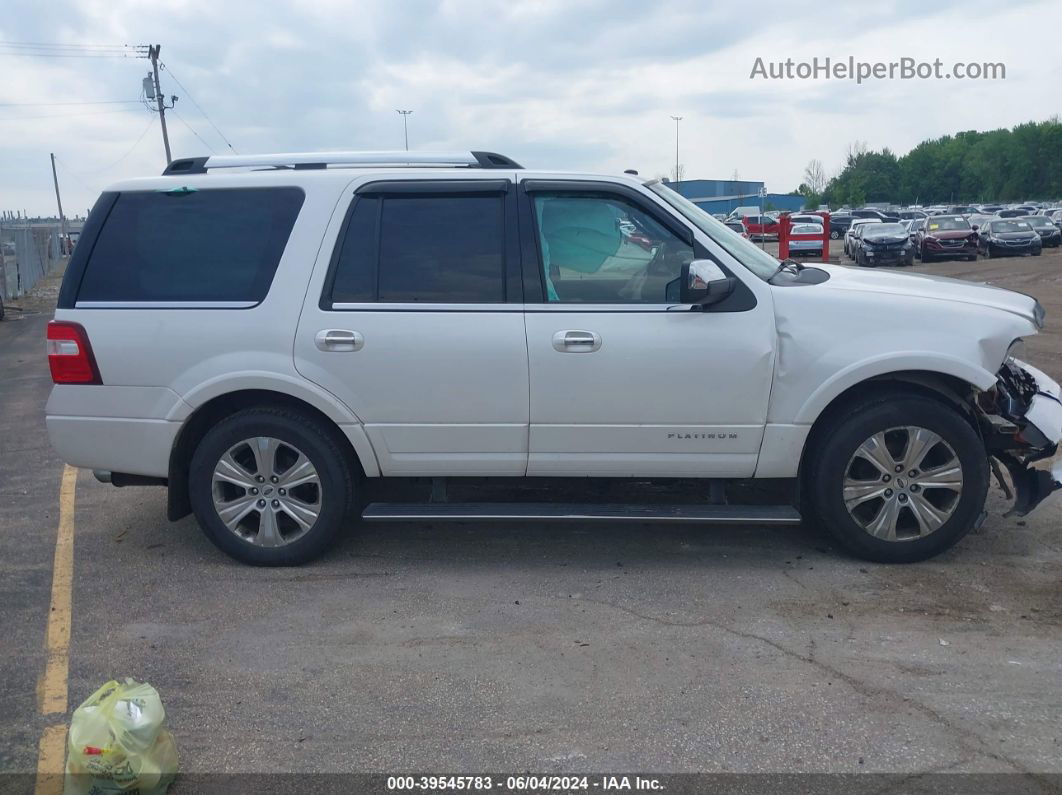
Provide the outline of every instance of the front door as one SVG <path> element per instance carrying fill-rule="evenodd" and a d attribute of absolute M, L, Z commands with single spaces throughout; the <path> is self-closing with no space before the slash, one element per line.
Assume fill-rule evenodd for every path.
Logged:
<path fill-rule="evenodd" d="M 343 400 L 361 418 L 384 475 L 523 475 L 526 468 L 528 423 L 528 382 L 526 343 L 521 309 L 515 206 L 511 179 L 415 180 L 370 184 L 359 189 L 338 236 L 329 272 L 319 293 L 308 294 L 295 345 L 296 369 Z"/>
<path fill-rule="evenodd" d="M 522 197 L 524 227 L 535 239 L 524 251 L 537 251 L 534 275 L 525 277 L 526 294 L 541 284 L 541 303 L 525 305 L 530 377 L 529 475 L 703 477 L 747 477 L 753 474 L 765 424 L 774 359 L 774 309 L 738 281 L 738 291 L 723 303 L 704 312 L 677 305 L 681 265 L 705 254 L 690 232 L 651 201 L 629 188 L 614 192 L 608 183 L 525 182 Z"/>

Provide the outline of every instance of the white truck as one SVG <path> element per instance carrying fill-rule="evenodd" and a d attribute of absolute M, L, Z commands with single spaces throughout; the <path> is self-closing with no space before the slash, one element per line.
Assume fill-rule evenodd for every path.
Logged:
<path fill-rule="evenodd" d="M 1049 468 L 1062 432 L 1060 385 L 1020 359 L 1020 341 L 1043 327 L 1044 308 L 1026 295 L 959 281 L 776 260 L 655 179 L 530 170 L 495 153 L 355 153 L 199 157 L 174 161 L 161 177 L 123 181 L 108 188 L 95 204 L 66 273 L 47 345 L 55 385 L 46 409 L 51 442 L 65 460 L 115 485 L 166 485 L 170 520 L 193 513 L 218 548 L 249 564 L 302 563 L 323 552 L 347 521 L 527 519 L 785 524 L 811 520 L 856 555 L 879 561 L 916 561 L 946 550 L 982 520 L 993 461 L 1009 469 L 1021 515 L 1059 487 L 1060 467 Z M 677 505 L 516 502 L 454 503 L 445 496 L 455 478 L 514 479 L 698 479 L 697 498 Z M 781 504 L 746 505 L 729 498 L 733 480 L 784 479 Z M 381 479 L 430 479 L 433 499 L 375 501 Z"/>

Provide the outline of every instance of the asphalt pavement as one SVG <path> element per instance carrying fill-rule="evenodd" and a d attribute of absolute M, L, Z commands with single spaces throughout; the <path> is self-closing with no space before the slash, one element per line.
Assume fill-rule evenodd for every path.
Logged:
<path fill-rule="evenodd" d="M 42 343 L 47 312 L 0 324 L 0 637 L 0 738 L 0 771 L 33 773 L 42 734 L 106 680 L 130 676 L 153 683 L 162 695 L 185 773 L 587 771 L 1003 772 L 1062 773 L 1062 589 L 1059 584 L 1061 506 L 1051 505 L 1024 521 L 1003 520 L 1000 493 L 993 487 L 990 517 L 981 530 L 933 561 L 907 566 L 874 565 L 847 558 L 816 534 L 794 529 L 520 524 L 479 525 L 409 524 L 354 527 L 330 555 L 296 569 L 254 569 L 232 562 L 212 547 L 190 517 L 172 525 L 165 520 L 165 493 L 159 488 L 112 488 L 81 472 L 76 494 L 68 712 L 47 719 L 39 713 L 38 683 L 43 672 L 62 464 L 48 445 L 42 413 L 50 384 Z M 1041 344 L 1058 350 L 1059 314 Z"/>

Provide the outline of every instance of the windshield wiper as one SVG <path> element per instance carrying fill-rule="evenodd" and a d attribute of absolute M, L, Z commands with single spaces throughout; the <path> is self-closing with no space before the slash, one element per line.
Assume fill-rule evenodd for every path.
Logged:
<path fill-rule="evenodd" d="M 791 258 L 784 259 L 786 260 L 781 260 L 777 268 L 768 281 L 772 280 L 783 271 L 791 268 L 795 274 L 799 274 L 806 266 L 799 262 Z"/>

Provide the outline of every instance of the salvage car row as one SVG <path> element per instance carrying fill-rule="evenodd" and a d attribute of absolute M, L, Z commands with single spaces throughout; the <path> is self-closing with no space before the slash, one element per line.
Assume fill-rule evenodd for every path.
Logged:
<path fill-rule="evenodd" d="M 855 219 L 844 234 L 844 253 L 858 265 L 912 265 L 915 258 L 927 262 L 937 259 L 961 258 L 972 261 L 980 255 L 987 258 L 1023 255 L 1040 256 L 1044 247 L 1058 247 L 1062 241 L 1062 230 L 1046 216 L 1002 217 L 979 214 L 967 217 L 960 215 L 939 215 L 893 223 L 882 223 L 879 219 Z"/>

